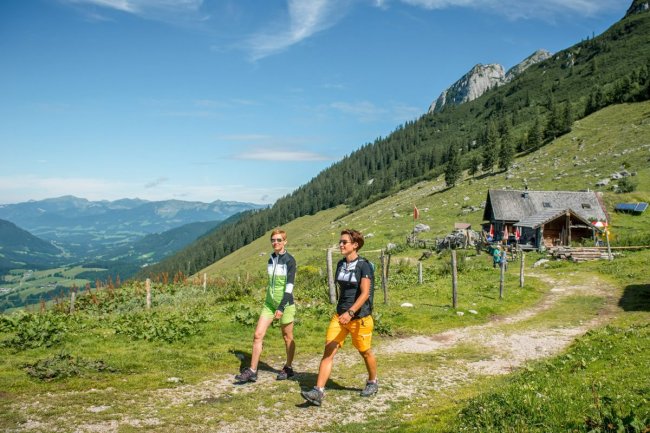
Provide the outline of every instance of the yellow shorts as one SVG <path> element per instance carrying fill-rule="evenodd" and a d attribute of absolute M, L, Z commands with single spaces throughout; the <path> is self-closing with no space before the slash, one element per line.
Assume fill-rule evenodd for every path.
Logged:
<path fill-rule="evenodd" d="M 367 316 L 360 319 L 354 320 L 345 325 L 340 325 L 338 314 L 335 314 L 332 318 L 328 327 L 326 335 L 326 344 L 332 341 L 337 341 L 339 348 L 343 346 L 344 341 L 349 333 L 352 335 L 352 342 L 354 347 L 360 352 L 365 352 L 371 348 L 372 333 L 374 326 L 374 322 L 372 316 Z"/>

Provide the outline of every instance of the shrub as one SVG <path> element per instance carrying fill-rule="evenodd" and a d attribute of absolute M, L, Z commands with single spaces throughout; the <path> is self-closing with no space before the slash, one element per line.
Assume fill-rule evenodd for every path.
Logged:
<path fill-rule="evenodd" d="M 633 192 L 635 191 L 637 187 L 637 183 L 632 180 L 632 179 L 628 177 L 624 177 L 618 181 L 618 187 L 616 190 L 617 193 L 628 193 Z"/>
<path fill-rule="evenodd" d="M 133 313 L 120 316 L 115 320 L 113 324 L 116 334 L 124 334 L 135 340 L 162 341 L 169 343 L 184 340 L 191 336 L 199 334 L 203 332 L 200 324 L 208 322 L 204 314 L 195 311 L 185 313 L 167 312 L 163 315 L 157 312 L 145 312 Z"/>
<path fill-rule="evenodd" d="M 23 367 L 29 376 L 33 377 L 40 380 L 47 381 L 80 375 L 87 371 L 104 372 L 116 372 L 117 370 L 109 366 L 102 360 L 93 361 L 87 360 L 62 352 L 58 355 L 31 363 L 24 364 Z"/>
<path fill-rule="evenodd" d="M 58 315 L 50 312 L 35 314 L 24 314 L 13 316 L 2 316 L 0 329 L 15 333 L 13 337 L 2 342 L 2 346 L 22 350 L 40 347 L 50 347 L 60 342 L 67 332 L 66 316 Z"/>

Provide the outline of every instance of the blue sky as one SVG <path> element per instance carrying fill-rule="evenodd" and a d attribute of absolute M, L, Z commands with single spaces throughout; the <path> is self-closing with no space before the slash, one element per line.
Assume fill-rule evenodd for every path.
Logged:
<path fill-rule="evenodd" d="M 268 203 L 286 195 L 350 152 L 423 115 L 439 94 L 477 63 L 501 63 L 507 70 L 541 47 L 555 53 L 604 30 L 624 15 L 632 0 L 144 0 L 7 0 L 0 2 L 0 141 L 1 149 L 0 204 L 72 195 L 93 200 L 136 198 L 151 200 L 177 199 L 210 202 L 216 199 Z"/>

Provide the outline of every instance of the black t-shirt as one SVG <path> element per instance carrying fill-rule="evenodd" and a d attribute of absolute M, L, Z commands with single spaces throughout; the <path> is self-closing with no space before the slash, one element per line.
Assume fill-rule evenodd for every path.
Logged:
<path fill-rule="evenodd" d="M 357 258 L 357 259 L 349 263 L 344 259 L 340 260 L 337 265 L 336 276 L 336 281 L 339 291 L 339 297 L 337 307 L 337 313 L 340 315 L 349 310 L 361 294 L 360 284 L 362 278 L 367 278 L 371 280 L 371 287 L 374 276 L 372 267 L 368 261 L 364 259 Z M 371 314 L 370 299 L 355 313 L 354 319 L 365 317 Z"/>

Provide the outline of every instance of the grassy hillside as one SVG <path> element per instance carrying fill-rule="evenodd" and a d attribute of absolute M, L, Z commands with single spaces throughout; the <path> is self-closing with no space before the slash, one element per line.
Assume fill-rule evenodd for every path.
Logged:
<path fill-rule="evenodd" d="M 283 226 L 288 232 L 289 240 L 287 248 L 296 258 L 299 265 L 324 267 L 326 249 L 335 245 L 340 229 L 351 226 L 373 236 L 368 239 L 362 253 L 376 261 L 380 249 L 385 248 L 388 243 L 405 244 L 407 236 L 413 228 L 413 205 L 417 206 L 422 216 L 417 222 L 429 225 L 431 230 L 420 237 L 442 237 L 452 231 L 455 222 L 468 222 L 478 231 L 483 220 L 483 206 L 489 189 L 503 188 L 522 189 L 526 183 L 531 190 L 598 190 L 604 192 L 604 200 L 611 218 L 612 242 L 615 244 L 648 232 L 650 224 L 650 211 L 638 216 L 616 213 L 613 209 L 616 202 L 650 202 L 650 102 L 610 106 L 575 123 L 572 132 L 558 139 L 540 150 L 517 159 L 510 170 L 492 175 L 468 176 L 454 188 L 447 189 L 442 175 L 433 181 L 422 182 L 352 213 L 342 206 L 309 216 L 302 217 Z M 203 270 L 212 276 L 240 273 L 261 268 L 264 261 L 260 256 L 270 252 L 268 236 L 264 236 Z M 596 182 L 624 169 L 636 175 L 630 178 L 638 185 L 635 192 L 624 194 L 617 194 L 610 190 L 615 181 L 606 187 L 596 187 Z M 404 254 L 419 257 L 418 251 L 411 250 Z M 650 240 L 646 234 L 645 243 L 650 246 Z"/>

